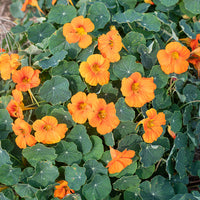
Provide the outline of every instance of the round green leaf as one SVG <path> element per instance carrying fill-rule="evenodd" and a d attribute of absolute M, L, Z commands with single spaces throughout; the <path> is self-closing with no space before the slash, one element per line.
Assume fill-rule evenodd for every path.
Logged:
<path fill-rule="evenodd" d="M 6 109 L 0 109 L 0 130 L 1 134 L 0 135 L 0 139 L 4 139 L 7 138 L 8 135 L 11 131 L 12 133 L 12 123 L 13 121 L 11 117 L 10 116 L 10 115 Z"/>
<path fill-rule="evenodd" d="M 59 173 L 57 167 L 52 165 L 53 164 L 49 161 L 41 161 L 39 162 L 38 162 L 35 169 L 35 173 L 30 177 L 28 179 L 28 183 L 32 186 L 38 188 L 44 188 L 51 184 L 54 184 L 56 179 L 59 175 Z"/>
<path fill-rule="evenodd" d="M 175 111 L 170 119 L 170 122 L 171 130 L 176 133 L 182 128 L 182 115 L 180 111 Z"/>
<path fill-rule="evenodd" d="M 65 179 L 68 183 L 68 185 L 71 189 L 75 190 L 79 190 L 81 186 L 85 184 L 87 178 L 85 174 L 86 169 L 84 167 L 80 167 L 76 164 L 71 165 L 73 166 L 67 166 L 65 169 Z"/>
<path fill-rule="evenodd" d="M 82 152 L 84 154 L 88 153 L 90 151 L 92 147 L 92 143 L 87 133 L 85 126 L 81 125 L 76 125 L 67 136 L 67 141 L 72 142 L 74 142 L 77 146 L 78 150 Z"/>
<path fill-rule="evenodd" d="M 162 156 L 164 152 L 164 148 L 162 146 L 156 145 L 147 144 L 143 142 L 143 143 L 139 144 L 141 145 L 141 150 L 139 154 L 141 158 L 141 161 L 144 167 L 148 167 L 152 165 L 158 161 L 159 161 L 159 160 Z"/>
<path fill-rule="evenodd" d="M 121 138 L 123 139 L 119 141 L 118 148 L 119 151 L 122 151 L 126 149 L 130 150 L 134 150 L 138 152 L 140 148 L 140 145 L 138 145 L 142 142 L 142 138 L 139 135 L 135 134 L 132 134 L 128 135 L 123 138 Z"/>
<path fill-rule="evenodd" d="M 53 109 L 50 115 L 55 117 L 58 121 L 58 123 L 63 123 L 67 124 L 67 128 L 70 128 L 75 125 L 75 123 L 72 119 L 72 117 L 70 113 L 62 108 L 58 108 Z"/>
<path fill-rule="evenodd" d="M 114 146 L 115 144 L 115 142 L 114 137 L 112 132 L 111 132 L 109 133 L 108 133 L 104 135 L 103 135 L 105 143 L 107 146 Z"/>
<path fill-rule="evenodd" d="M 39 91 L 39 93 L 40 97 L 46 101 L 51 103 L 55 105 L 56 104 L 60 104 L 66 101 L 71 97 L 71 93 L 69 89 L 69 83 L 67 79 L 60 76 L 54 76 L 51 80 L 47 80 L 42 86 Z"/>
<path fill-rule="evenodd" d="M 124 37 L 122 41 L 124 45 L 128 51 L 128 52 L 125 53 L 128 54 L 126 53 L 131 54 L 136 54 L 137 52 L 137 47 L 138 49 L 139 45 L 144 44 L 144 45 L 146 44 L 146 40 L 144 36 L 143 35 L 143 34 L 136 32 L 132 31 L 128 33 L 127 33 L 125 37 Z"/>
<path fill-rule="evenodd" d="M 84 185 L 82 191 L 83 194 L 87 200 L 105 199 L 106 196 L 110 193 L 112 188 L 111 185 L 109 177 L 105 175 L 102 175 L 96 174 L 90 183 Z"/>
<path fill-rule="evenodd" d="M 145 167 L 141 167 L 136 170 L 136 174 L 137 174 L 139 178 L 143 179 L 147 179 L 148 178 L 153 174 L 155 169 L 155 165 L 151 165 L 153 166 Z"/>
<path fill-rule="evenodd" d="M 84 166 L 86 169 L 86 175 L 88 180 L 92 178 L 97 174 L 103 175 L 107 175 L 108 173 L 107 169 L 102 165 L 102 163 L 97 162 L 99 161 L 93 160 L 89 160 L 85 162 Z"/>
<path fill-rule="evenodd" d="M 36 43 L 40 43 L 44 40 L 43 39 L 47 38 L 51 36 L 51 34 L 53 34 L 55 30 L 55 28 L 52 24 L 45 22 L 44 23 L 38 24 L 36 24 L 32 26 L 28 29 L 28 38 L 31 42 Z"/>
<path fill-rule="evenodd" d="M 165 87 L 168 82 L 168 78 L 170 77 L 161 70 L 160 66 L 156 65 L 157 66 L 153 66 L 150 72 L 149 77 L 154 77 L 154 82 L 157 86 L 157 88 L 161 88 Z"/>
<path fill-rule="evenodd" d="M 119 0 L 120 5 L 121 5 L 126 9 L 131 9 L 135 8 L 136 3 L 137 5 L 137 0 Z"/>
<path fill-rule="evenodd" d="M 195 14 L 199 14 L 200 12 L 200 0 L 192 0 L 192 2 L 187 0 L 183 0 L 184 4 L 186 9 Z"/>
<path fill-rule="evenodd" d="M 26 147 L 28 148 L 23 149 L 22 154 L 33 167 L 37 167 L 36 166 L 39 161 L 48 161 L 46 160 L 53 162 L 57 156 L 55 153 L 55 149 L 54 148 L 50 148 L 38 143 L 38 144 L 35 145 L 31 147 Z"/>
<path fill-rule="evenodd" d="M 88 16 L 94 24 L 95 26 L 95 30 L 101 29 L 105 27 L 105 25 L 109 22 L 110 18 L 110 13 L 104 3 L 100 2 L 95 2 L 95 3 L 91 5 L 88 11 Z"/>
<path fill-rule="evenodd" d="M 58 154 L 57 159 L 56 157 L 56 161 L 65 163 L 69 165 L 72 165 L 74 163 L 78 163 L 78 164 L 80 163 L 82 158 L 82 154 L 77 150 L 77 146 L 72 142 L 67 142 L 63 140 L 61 140 L 57 145 L 55 148 L 56 150 L 56 154 Z"/>
<path fill-rule="evenodd" d="M 114 138 L 116 139 L 120 139 L 127 135 L 131 134 L 132 133 L 136 133 L 135 127 L 136 129 L 136 124 L 132 123 L 134 122 L 128 121 L 126 122 L 120 122 L 120 123 L 116 129 L 115 128 L 113 132 L 114 134 Z"/>
<path fill-rule="evenodd" d="M 140 21 L 141 25 L 142 26 L 148 30 L 149 31 L 153 31 L 157 32 L 160 31 L 161 24 L 157 17 L 151 13 L 145 13 L 143 17 L 141 23 Z"/>
<path fill-rule="evenodd" d="M 115 14 L 114 16 L 113 14 L 112 21 L 117 22 L 120 24 L 123 23 L 129 23 L 127 22 L 131 23 L 135 21 L 141 21 L 143 17 L 144 16 L 140 13 L 134 11 L 136 10 L 130 9 L 128 9 L 128 10 L 122 13 L 119 13 L 121 12 Z"/>
<path fill-rule="evenodd" d="M 143 200 L 168 200 L 172 198 L 175 194 L 174 195 L 174 191 L 172 187 L 168 181 L 169 180 L 167 180 L 161 176 L 156 176 L 151 180 L 151 184 L 149 181 L 142 182 L 140 186 L 141 190 L 140 194 Z"/>
<path fill-rule="evenodd" d="M 8 151 L 6 151 L 1 148 L 0 149 L 0 166 L 4 165 L 5 164 L 12 164 L 11 160 L 10 162 L 10 157 L 8 153 L 6 152 Z"/>
<path fill-rule="evenodd" d="M 59 63 L 59 65 L 51 69 L 51 73 L 53 76 L 58 75 L 66 78 L 70 75 L 79 75 L 79 67 L 77 63 L 77 62 L 72 61 L 68 62 L 65 60 L 63 60 L 63 61 Z"/>
<path fill-rule="evenodd" d="M 115 105 L 116 110 L 116 114 L 117 116 L 121 122 L 128 121 L 133 121 L 133 120 L 135 117 L 135 111 L 126 104 L 124 98 L 122 97 L 120 98 L 119 98 Z"/>
<path fill-rule="evenodd" d="M 19 168 L 12 168 L 12 166 L 7 164 L 3 164 L 5 165 L 0 166 L 0 183 L 7 185 L 13 185 L 18 183 L 20 175 L 21 175 L 21 169 Z"/>
<path fill-rule="evenodd" d="M 188 102 L 193 101 L 198 99 L 199 101 L 200 99 L 200 91 L 197 87 L 196 85 L 188 84 L 184 87 L 183 91 L 183 95 L 187 96 L 186 97 L 186 102 Z"/>
<path fill-rule="evenodd" d="M 92 135 L 90 138 L 92 142 L 93 146 L 90 152 L 84 155 L 83 159 L 86 161 L 90 159 L 94 159 L 99 160 L 101 157 L 104 151 L 104 146 L 103 146 L 101 138 L 97 137 L 99 136 Z"/>
<path fill-rule="evenodd" d="M 81 49 L 78 45 L 78 43 L 74 43 L 70 44 L 68 43 L 63 35 L 63 28 L 61 28 L 54 32 L 54 34 L 52 34 L 49 40 L 49 48 L 52 54 L 55 54 L 62 51 L 63 50 L 68 52 L 68 56 L 72 58 L 75 58 L 77 55 L 81 50 Z"/>
<path fill-rule="evenodd" d="M 71 22 L 72 19 L 76 17 L 76 10 L 74 6 L 68 5 L 69 6 L 63 5 L 55 5 L 57 6 L 53 6 L 48 15 L 48 21 L 50 22 L 54 22 L 58 24 L 64 24 L 70 22 Z"/>
<path fill-rule="evenodd" d="M 113 188 L 116 190 L 126 190 L 134 185 L 134 187 L 138 187 L 140 183 L 141 180 L 137 177 L 139 176 L 134 175 L 136 176 L 124 176 L 113 183 Z"/>
<path fill-rule="evenodd" d="M 20 183 L 16 185 L 15 184 L 14 188 L 16 192 L 20 197 L 25 198 L 33 198 L 35 197 L 35 193 L 39 190 L 27 184 L 22 184 Z"/>
<path fill-rule="evenodd" d="M 169 7 L 174 5 L 180 0 L 160 0 L 160 1 L 164 6 Z"/>
<path fill-rule="evenodd" d="M 123 56 L 121 60 L 120 61 L 113 64 L 113 71 L 116 76 L 120 79 L 123 79 L 124 77 L 128 78 L 131 74 L 135 72 L 139 72 L 143 75 L 144 74 L 144 70 L 142 65 L 140 63 L 136 63 L 136 57 L 132 56 L 133 55 L 129 55 L 127 56 Z"/>
<path fill-rule="evenodd" d="M 14 18 L 23 18 L 25 14 L 25 13 L 21 11 L 22 6 L 22 2 L 19 0 L 18 0 L 14 2 L 10 5 L 10 11 L 11 13 Z"/>

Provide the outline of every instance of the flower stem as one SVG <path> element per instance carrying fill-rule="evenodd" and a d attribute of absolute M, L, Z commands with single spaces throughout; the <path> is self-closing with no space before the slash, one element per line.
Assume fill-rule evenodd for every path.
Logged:
<path fill-rule="evenodd" d="M 39 103 L 38 102 L 34 96 L 30 89 L 28 91 L 32 101 L 33 103 L 33 98 L 39 108 Z"/>

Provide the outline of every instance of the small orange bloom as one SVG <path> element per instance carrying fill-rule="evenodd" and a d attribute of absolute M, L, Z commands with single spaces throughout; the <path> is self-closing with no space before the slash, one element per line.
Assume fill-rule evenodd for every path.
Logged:
<path fill-rule="evenodd" d="M 36 132 L 35 133 L 35 137 L 37 141 L 42 143 L 45 144 L 52 144 L 57 143 L 66 136 L 65 135 L 65 134 L 68 129 L 66 125 L 67 124 L 58 124 L 58 122 L 56 118 L 52 116 L 46 116 L 41 119 L 42 120 L 37 120 L 32 124 L 33 128 Z"/>
<path fill-rule="evenodd" d="M 17 71 L 15 70 L 22 64 L 18 61 L 19 59 L 19 55 L 17 54 L 11 54 L 9 57 L 9 54 L 5 53 L 0 55 L 0 70 L 1 76 L 3 80 L 7 80 L 11 78 L 11 74 L 15 72 L 13 71 Z"/>
<path fill-rule="evenodd" d="M 27 145 L 30 146 L 34 146 L 36 143 L 37 142 L 34 136 L 30 134 L 32 129 L 31 130 L 31 125 L 30 125 L 25 121 L 19 118 L 18 119 L 17 118 L 12 126 L 13 132 L 14 130 L 15 135 L 17 135 L 16 139 L 15 140 L 18 147 L 23 149 L 27 147 Z"/>
<path fill-rule="evenodd" d="M 107 102 L 103 99 L 101 98 L 97 101 L 93 103 L 93 108 L 94 112 L 88 117 L 89 123 L 92 127 L 97 127 L 97 132 L 101 134 L 102 135 L 104 135 L 110 132 L 114 129 L 119 125 L 120 121 L 116 115 L 116 113 L 115 104 L 112 102 L 108 104 L 105 103 Z"/>
<path fill-rule="evenodd" d="M 5 52 L 6 50 L 2 48 L 0 48 L 0 52 Z"/>
<path fill-rule="evenodd" d="M 126 149 L 122 152 L 119 151 L 114 149 L 111 147 L 110 148 L 110 152 L 112 160 L 110 161 L 106 167 L 107 168 L 108 168 L 109 173 L 112 174 L 121 172 L 122 170 L 132 163 L 132 159 L 135 155 L 135 151 L 131 150 L 128 150 Z"/>
<path fill-rule="evenodd" d="M 108 83 L 110 78 L 110 74 L 108 71 L 108 70 L 110 66 L 109 60 L 98 54 L 94 54 L 89 56 L 86 62 L 82 62 L 80 65 L 80 66 L 79 70 L 82 77 L 86 79 L 84 80 L 89 84 L 93 86 L 96 86 L 97 84 L 104 85 Z"/>
<path fill-rule="evenodd" d="M 129 107 L 141 107 L 148 102 L 152 101 L 155 98 L 154 91 L 156 89 L 156 85 L 153 81 L 153 77 L 149 78 L 141 77 L 141 74 L 138 72 L 134 72 L 130 77 L 122 79 L 122 83 L 121 90 L 124 97 L 125 95 L 125 101 Z"/>
<path fill-rule="evenodd" d="M 67 181 L 63 180 L 56 182 L 60 184 L 55 186 L 56 190 L 54 192 L 54 197 L 59 197 L 57 198 L 62 199 L 67 195 L 75 193 L 75 191 L 69 188 L 68 183 Z"/>
<path fill-rule="evenodd" d="M 21 11 L 25 12 L 27 5 L 30 5 L 37 8 L 39 11 L 45 15 L 45 14 L 41 9 L 38 4 L 38 1 L 36 0 L 25 0 L 24 4 L 22 6 Z"/>
<path fill-rule="evenodd" d="M 162 71 L 167 74 L 173 73 L 179 74 L 183 73 L 187 71 L 189 65 L 188 61 L 185 60 L 188 59 L 190 55 L 190 52 L 188 48 L 184 46 L 183 46 L 178 42 L 172 42 L 168 44 L 167 45 L 165 49 L 166 50 L 159 50 L 157 54 L 158 62 L 160 63 Z"/>
<path fill-rule="evenodd" d="M 10 115 L 10 116 L 19 118 L 23 119 L 24 117 L 23 113 L 24 105 L 22 101 L 23 101 L 23 96 L 21 92 L 22 91 L 19 91 L 15 89 L 15 90 L 12 91 L 12 94 L 14 99 L 11 100 L 8 104 L 6 108 L 8 111 Z"/>
<path fill-rule="evenodd" d="M 168 125 L 168 132 L 173 139 L 177 138 L 176 137 L 176 134 L 171 130 L 171 126 Z"/>
<path fill-rule="evenodd" d="M 83 92 L 78 92 L 78 93 L 72 96 L 71 101 L 73 103 L 69 103 L 67 106 L 69 111 L 72 116 L 72 119 L 77 123 L 83 124 L 87 121 L 88 117 L 89 116 L 92 111 L 93 113 L 92 105 L 96 100 L 97 102 L 97 95 L 95 93 L 91 93 L 86 96 L 87 95 Z"/>
<path fill-rule="evenodd" d="M 73 7 L 74 5 L 73 3 L 72 0 L 67 0 L 68 4 L 70 3 Z M 58 0 L 52 0 L 52 5 L 54 5 L 57 1 Z"/>
<path fill-rule="evenodd" d="M 137 125 L 143 124 L 143 127 L 145 132 L 142 137 L 146 143 L 151 143 L 157 140 L 161 135 L 163 131 L 163 128 L 160 126 L 166 124 L 165 115 L 163 112 L 161 112 L 157 114 L 157 111 L 155 109 L 151 108 L 150 110 L 146 111 L 147 117 L 147 118 L 140 121 Z"/>
<path fill-rule="evenodd" d="M 12 78 L 13 82 L 17 83 L 16 88 L 17 90 L 24 91 L 24 92 L 27 91 L 32 88 L 39 86 L 40 82 L 39 75 L 40 71 L 38 70 L 33 70 L 33 68 L 28 66 L 24 67 L 20 70 L 15 71 L 13 74 Z"/>
<path fill-rule="evenodd" d="M 88 47 L 92 42 L 92 37 L 86 33 L 91 32 L 94 30 L 94 25 L 90 19 L 89 18 L 85 18 L 82 16 L 77 16 L 79 17 L 75 17 L 71 22 L 72 23 L 66 23 L 63 27 L 63 34 L 65 37 L 68 43 L 74 43 L 78 42 L 79 47 L 84 49 Z"/>
<path fill-rule="evenodd" d="M 179 40 L 187 44 L 187 46 L 190 46 L 192 50 L 190 58 L 188 60 L 189 63 L 193 64 L 198 73 L 198 78 L 200 78 L 200 44 L 199 42 L 200 38 L 200 34 L 197 34 L 196 37 L 196 39 L 184 38 Z"/>
<path fill-rule="evenodd" d="M 123 46 L 121 37 L 118 32 L 117 30 L 112 29 L 105 35 L 106 34 L 101 35 L 98 39 L 98 48 L 102 55 L 110 60 L 110 62 L 116 62 L 120 60 L 119 50 L 120 52 Z"/>
<path fill-rule="evenodd" d="M 144 2 L 149 4 L 154 5 L 154 3 L 150 0 L 144 0 Z"/>

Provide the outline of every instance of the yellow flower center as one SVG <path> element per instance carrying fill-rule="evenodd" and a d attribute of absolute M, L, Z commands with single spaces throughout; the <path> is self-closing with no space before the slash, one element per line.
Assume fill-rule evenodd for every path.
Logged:
<path fill-rule="evenodd" d="M 113 44 L 113 40 L 110 39 L 109 42 L 110 47 L 113 47 L 114 42 Z"/>
<path fill-rule="evenodd" d="M 21 128 L 22 129 L 19 129 L 21 133 L 21 134 L 25 135 L 25 130 Z"/>
<path fill-rule="evenodd" d="M 44 128 L 47 132 L 48 131 L 52 128 L 51 125 L 45 125 Z"/>
<path fill-rule="evenodd" d="M 78 109 L 81 110 L 85 109 L 85 108 L 87 104 L 83 102 L 78 105 Z"/>
<path fill-rule="evenodd" d="M 175 51 L 175 52 L 172 53 L 172 58 L 175 59 L 175 60 L 179 58 L 179 53 Z"/>
<path fill-rule="evenodd" d="M 93 66 L 91 67 L 93 72 L 96 73 L 100 71 L 100 66 L 97 64 L 93 64 L 95 65 L 91 65 Z"/>
<path fill-rule="evenodd" d="M 81 35 L 86 35 L 87 33 L 83 27 L 78 27 L 80 28 L 76 28 L 76 32 Z"/>
<path fill-rule="evenodd" d="M 30 79 L 27 78 L 29 77 L 24 77 L 22 81 L 24 83 L 29 83 Z"/>
<path fill-rule="evenodd" d="M 99 110 L 98 116 L 100 119 L 104 119 L 106 116 L 107 115 L 105 110 L 101 110 L 100 112 Z"/>
<path fill-rule="evenodd" d="M 153 121 L 154 123 L 154 119 L 152 119 L 147 122 L 147 126 L 148 128 L 152 128 L 154 126 Z"/>
<path fill-rule="evenodd" d="M 139 83 L 133 83 L 131 87 L 131 88 L 133 92 L 137 92 L 139 88 Z"/>

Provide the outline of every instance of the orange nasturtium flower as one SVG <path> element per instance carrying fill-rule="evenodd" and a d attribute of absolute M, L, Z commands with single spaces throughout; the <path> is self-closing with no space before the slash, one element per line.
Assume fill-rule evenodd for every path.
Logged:
<path fill-rule="evenodd" d="M 144 0 L 144 2 L 149 4 L 154 5 L 154 3 L 150 0 Z"/>
<path fill-rule="evenodd" d="M 68 129 L 66 124 L 58 124 L 58 122 L 56 118 L 52 116 L 45 116 L 41 120 L 37 120 L 32 124 L 33 128 L 36 132 L 35 133 L 35 137 L 37 141 L 42 143 L 45 144 L 52 144 L 57 143 L 66 136 L 65 135 L 65 134 Z"/>
<path fill-rule="evenodd" d="M 18 119 L 17 118 L 12 126 L 13 132 L 14 130 L 15 135 L 17 135 L 17 136 L 15 140 L 15 141 L 18 147 L 23 149 L 27 147 L 27 145 L 30 146 L 34 146 L 36 143 L 37 142 L 34 136 L 30 134 L 32 129 L 30 125 L 25 121 L 19 118 Z"/>
<path fill-rule="evenodd" d="M 96 86 L 97 84 L 104 85 L 108 83 L 110 78 L 110 74 L 108 71 L 110 64 L 109 60 L 103 57 L 102 55 L 98 54 L 94 54 L 89 56 L 86 62 L 82 62 L 80 65 L 80 66 L 79 70 L 82 77 L 86 79 L 84 80 L 89 84 L 93 86 Z"/>
<path fill-rule="evenodd" d="M 190 51 L 187 47 L 183 46 L 178 42 L 169 42 L 171 43 L 167 44 L 165 50 L 163 49 L 158 51 L 157 56 L 159 64 L 160 63 L 162 71 L 167 74 L 173 73 L 180 74 L 186 72 L 188 68 L 190 62 L 186 61 L 189 57 L 190 55 Z"/>
<path fill-rule="evenodd" d="M 74 43 L 78 42 L 79 47 L 84 49 L 88 47 L 92 42 L 92 37 L 86 33 L 91 32 L 95 29 L 93 28 L 95 28 L 93 23 L 92 22 L 89 18 L 84 18 L 83 16 L 79 16 L 77 17 L 76 17 L 69 23 L 64 24 L 63 29 L 63 34 L 65 37 L 68 43 Z"/>
<path fill-rule="evenodd" d="M 24 91 L 24 92 L 27 91 L 32 88 L 37 87 L 40 83 L 39 75 L 40 71 L 39 70 L 35 70 L 31 67 L 29 66 L 25 66 L 27 67 L 24 67 L 20 70 L 15 71 L 13 74 L 12 79 L 14 83 L 17 83 L 16 88 L 17 90 Z"/>
<path fill-rule="evenodd" d="M 149 78 L 142 77 L 140 73 L 138 72 L 134 72 L 130 77 L 122 79 L 122 85 L 121 87 L 122 95 L 125 96 L 125 101 L 128 106 L 133 107 L 141 107 L 148 102 L 152 101 L 155 98 L 154 91 L 156 89 L 156 85 L 153 81 L 153 77 Z"/>
<path fill-rule="evenodd" d="M 200 39 L 200 34 L 198 34 L 197 33 L 196 38 L 197 39 L 185 38 L 179 40 L 187 44 L 187 46 L 190 46 L 192 50 L 190 58 L 188 60 L 189 63 L 193 64 L 198 73 L 198 78 L 200 78 L 200 41 L 199 43 Z"/>
<path fill-rule="evenodd" d="M 112 160 L 110 161 L 106 167 L 107 167 L 110 174 L 118 173 L 122 171 L 125 168 L 132 163 L 132 159 L 135 155 L 135 151 L 131 150 L 128 150 L 126 149 L 122 152 L 119 151 L 114 149 L 111 147 L 110 148 L 110 152 Z"/>
<path fill-rule="evenodd" d="M 87 120 L 89 115 L 93 112 L 92 105 L 96 100 L 97 102 L 97 96 L 95 93 L 91 93 L 86 96 L 87 95 L 83 92 L 79 92 L 77 93 L 71 97 L 71 102 L 73 103 L 69 103 L 67 106 L 70 113 L 72 115 L 72 119 L 77 123 L 84 124 Z"/>
<path fill-rule="evenodd" d="M 24 4 L 22 6 L 21 11 L 25 12 L 27 5 L 30 5 L 37 8 L 39 11 L 45 15 L 45 14 L 41 9 L 38 4 L 38 0 L 25 0 Z"/>
<path fill-rule="evenodd" d="M 15 90 L 12 91 L 12 94 L 14 99 L 11 99 L 11 100 L 8 104 L 6 108 L 8 111 L 10 115 L 10 116 L 19 118 L 23 119 L 24 118 L 23 111 L 25 107 L 24 106 L 23 101 L 22 103 L 23 99 L 23 96 L 21 92 L 22 91 L 19 91 L 15 89 Z"/>
<path fill-rule="evenodd" d="M 102 135 L 104 135 L 110 132 L 114 129 L 119 125 L 120 121 L 116 115 L 116 113 L 115 104 L 112 102 L 108 104 L 105 103 L 107 102 L 103 99 L 101 98 L 94 102 L 93 105 L 93 113 L 88 117 L 89 123 L 92 127 L 96 127 L 97 128 L 97 132 L 101 134 Z"/>
<path fill-rule="evenodd" d="M 146 111 L 147 118 L 140 121 L 137 126 L 141 124 L 143 124 L 143 127 L 145 132 L 142 137 L 146 143 L 151 143 L 157 140 L 161 135 L 163 131 L 163 129 L 161 125 L 165 125 L 166 124 L 165 115 L 163 112 L 161 112 L 157 114 L 157 111 L 155 109 L 151 108 L 150 110 Z"/>
<path fill-rule="evenodd" d="M 123 46 L 122 40 L 120 35 L 119 34 L 117 30 L 112 29 L 106 34 L 101 35 L 98 39 L 98 48 L 101 53 L 104 57 L 108 58 L 110 62 L 116 62 L 120 60 L 119 50 L 120 52 Z"/>
<path fill-rule="evenodd" d="M 69 188 L 68 183 L 67 181 L 63 180 L 56 182 L 60 184 L 55 186 L 56 190 L 54 192 L 54 197 L 56 197 L 60 199 L 62 199 L 67 195 L 75 193 L 75 191 Z"/>
<path fill-rule="evenodd" d="M 72 0 L 67 0 L 68 4 L 70 3 L 73 7 L 74 5 L 73 3 Z M 54 5 L 57 1 L 58 0 L 52 0 L 52 5 Z"/>
<path fill-rule="evenodd" d="M 22 64 L 18 61 L 19 59 L 19 55 L 17 54 L 11 54 L 9 57 L 9 54 L 5 53 L 0 55 L 0 70 L 1 76 L 3 80 L 7 80 L 11 78 L 11 74 L 15 72 L 13 71 L 17 71 L 15 70 Z"/>
<path fill-rule="evenodd" d="M 0 48 L 0 52 L 5 52 L 6 50 L 2 48 Z"/>

